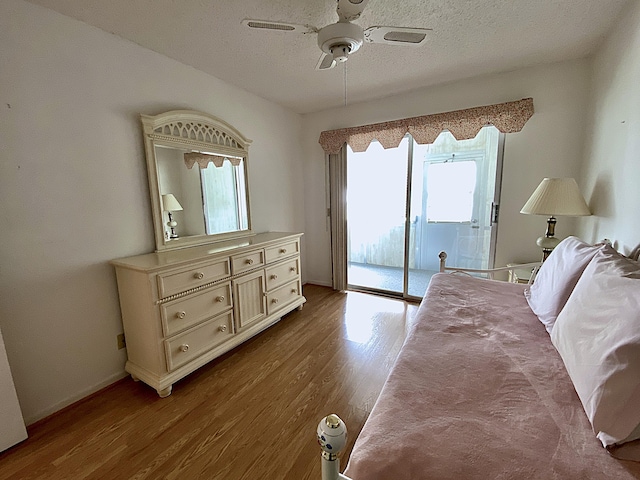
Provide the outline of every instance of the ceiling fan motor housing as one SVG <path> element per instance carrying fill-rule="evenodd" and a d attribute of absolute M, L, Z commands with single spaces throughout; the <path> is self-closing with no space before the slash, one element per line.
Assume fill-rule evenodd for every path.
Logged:
<path fill-rule="evenodd" d="M 327 54 L 333 56 L 334 60 L 341 62 L 346 61 L 347 57 L 359 49 L 363 43 L 363 29 L 358 25 L 346 22 L 340 22 L 326 26 L 318 31 L 318 44 L 321 50 Z"/>

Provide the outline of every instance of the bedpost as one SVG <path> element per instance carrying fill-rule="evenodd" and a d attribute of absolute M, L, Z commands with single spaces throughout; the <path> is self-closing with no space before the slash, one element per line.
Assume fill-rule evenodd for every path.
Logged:
<path fill-rule="evenodd" d="M 447 255 L 445 251 L 441 251 L 438 256 L 439 256 L 440 262 L 440 270 L 438 270 L 442 273 L 445 272 L 445 266 Z"/>
<path fill-rule="evenodd" d="M 339 473 L 340 464 L 339 463 L 338 453 L 345 447 L 347 438 L 347 428 L 343 421 L 335 414 L 331 414 L 321 420 L 318 425 L 317 430 L 317 440 L 322 449 L 321 462 L 322 460 L 322 480 L 350 480 L 349 478 Z"/>

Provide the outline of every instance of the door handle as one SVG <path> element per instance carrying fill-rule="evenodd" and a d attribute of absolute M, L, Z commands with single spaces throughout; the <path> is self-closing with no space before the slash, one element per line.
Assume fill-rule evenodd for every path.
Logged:
<path fill-rule="evenodd" d="M 491 221 L 490 225 L 492 226 L 497 223 L 498 223 L 499 212 L 499 208 L 500 206 L 494 202 L 492 202 L 491 215 Z"/>

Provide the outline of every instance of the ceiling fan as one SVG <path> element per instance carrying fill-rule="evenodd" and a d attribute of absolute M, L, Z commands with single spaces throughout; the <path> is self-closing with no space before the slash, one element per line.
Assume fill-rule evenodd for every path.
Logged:
<path fill-rule="evenodd" d="M 319 29 L 314 26 L 265 20 L 245 19 L 241 23 L 250 28 L 302 33 L 305 34 L 316 33 L 318 45 L 323 52 L 316 66 L 319 71 L 332 68 L 339 62 L 344 62 L 362 46 L 363 42 L 402 45 L 419 46 L 425 43 L 428 32 L 432 29 L 403 27 L 375 26 L 364 29 L 360 26 L 351 22 L 358 19 L 366 6 L 369 0 L 337 0 L 337 6 L 338 22 L 331 24 Z"/>

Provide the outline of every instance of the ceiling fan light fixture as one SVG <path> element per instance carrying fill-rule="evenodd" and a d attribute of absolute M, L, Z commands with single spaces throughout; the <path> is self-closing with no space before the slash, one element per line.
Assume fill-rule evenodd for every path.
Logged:
<path fill-rule="evenodd" d="M 349 54 L 356 52 L 363 45 L 363 30 L 359 25 L 348 23 L 340 22 L 338 23 L 329 25 L 321 29 L 318 33 L 318 44 L 321 50 L 329 55 L 333 55 L 332 49 L 344 45 L 348 46 Z"/>
<path fill-rule="evenodd" d="M 335 62 L 345 62 L 348 58 L 349 53 L 350 55 L 350 49 L 349 45 L 343 44 L 341 45 L 337 45 L 331 48 L 332 57 Z"/>

